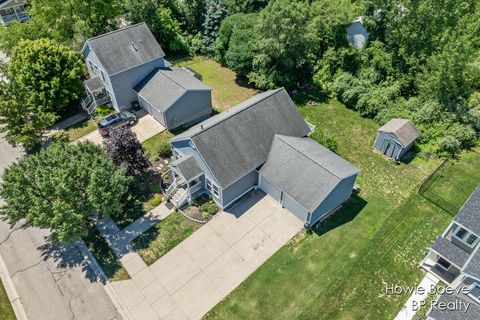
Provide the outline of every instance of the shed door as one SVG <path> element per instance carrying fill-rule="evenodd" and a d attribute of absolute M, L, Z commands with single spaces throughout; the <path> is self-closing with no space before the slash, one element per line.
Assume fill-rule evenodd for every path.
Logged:
<path fill-rule="evenodd" d="M 267 194 L 271 196 L 280 203 L 281 201 L 282 193 L 277 187 L 272 184 L 262 176 L 260 180 L 259 188 Z"/>

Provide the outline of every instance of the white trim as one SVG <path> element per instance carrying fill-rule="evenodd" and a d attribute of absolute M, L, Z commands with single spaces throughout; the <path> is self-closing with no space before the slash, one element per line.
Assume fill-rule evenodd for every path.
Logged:
<path fill-rule="evenodd" d="M 453 264 L 447 259 L 439 255 L 439 257 L 438 257 L 435 265 L 439 267 L 445 271 L 448 272 L 450 268 Z M 448 263 L 451 265 L 447 268 L 446 269 L 443 265 L 439 264 L 439 259 L 443 259 L 444 260 Z"/>
<path fill-rule="evenodd" d="M 457 225 L 457 227 L 452 232 L 452 237 L 460 241 L 464 244 L 473 249 L 478 243 L 480 240 L 480 238 L 476 235 L 465 228 L 463 226 Z M 470 238 L 468 237 L 473 236 L 477 238 L 470 244 L 465 240 L 464 239 L 457 236 L 457 232 L 461 230 L 459 229 L 462 229 L 466 231 L 467 233 L 465 236 L 465 238 Z"/>
<path fill-rule="evenodd" d="M 452 265 L 459 269 L 461 271 L 462 271 L 462 267 L 458 266 L 457 264 L 453 263 L 448 259 L 437 251 L 431 248 L 430 247 L 430 251 L 436 254 L 437 256 L 442 258 L 447 261 Z M 464 264 L 467 265 L 467 263 Z M 438 262 L 438 259 L 437 260 Z"/>

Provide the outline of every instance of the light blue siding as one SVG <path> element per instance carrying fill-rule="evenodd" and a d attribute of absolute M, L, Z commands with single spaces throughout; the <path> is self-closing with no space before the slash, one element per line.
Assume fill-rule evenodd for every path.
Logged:
<path fill-rule="evenodd" d="M 308 217 L 308 210 L 301 205 L 294 199 L 287 194 L 283 193 L 283 207 L 288 210 L 296 216 L 303 222 L 306 222 Z"/>
<path fill-rule="evenodd" d="M 413 144 L 412 144 L 407 148 L 403 148 L 396 138 L 391 134 L 382 132 L 378 132 L 377 137 L 374 144 L 374 147 L 386 156 L 396 160 L 400 159 L 408 150 Z"/>
<path fill-rule="evenodd" d="M 150 72 L 156 68 L 160 68 L 164 67 L 164 58 L 160 58 L 117 74 L 113 75 L 110 80 L 114 89 L 115 101 L 113 102 L 115 109 L 122 111 L 131 108 L 131 103 L 138 100 L 138 95 L 133 89 L 137 84 L 147 76 Z"/>
<path fill-rule="evenodd" d="M 364 47 L 366 42 L 369 38 L 369 34 L 363 24 L 357 21 L 357 22 L 352 23 L 347 29 L 347 41 L 354 47 L 358 49 L 360 49 Z"/>
<path fill-rule="evenodd" d="M 165 111 L 164 116 L 167 129 L 171 130 L 184 125 L 196 123 L 206 119 L 212 114 L 211 95 L 211 90 L 207 91 L 191 91 L 187 92 L 167 110 Z"/>
<path fill-rule="evenodd" d="M 309 221 L 306 221 L 311 225 L 312 225 L 325 215 L 333 210 L 350 198 L 354 185 L 357 176 L 355 175 L 341 181 L 332 191 L 327 197 L 312 213 Z"/>
<path fill-rule="evenodd" d="M 241 195 L 250 189 L 258 183 L 258 172 L 254 170 L 249 173 L 238 180 L 226 188 L 222 190 L 222 207 L 229 205 L 233 201 Z"/>

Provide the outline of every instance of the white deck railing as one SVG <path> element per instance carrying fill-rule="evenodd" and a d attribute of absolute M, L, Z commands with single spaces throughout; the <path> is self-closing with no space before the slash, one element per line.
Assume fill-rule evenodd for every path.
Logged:
<path fill-rule="evenodd" d="M 171 194 L 175 192 L 177 187 L 176 181 L 174 181 L 166 190 L 166 194 L 168 199 L 171 195 Z"/>
<path fill-rule="evenodd" d="M 185 190 L 184 191 L 178 199 L 176 200 L 174 204 L 176 208 L 178 208 L 180 207 L 187 201 L 188 197 L 188 192 L 189 191 Z"/>

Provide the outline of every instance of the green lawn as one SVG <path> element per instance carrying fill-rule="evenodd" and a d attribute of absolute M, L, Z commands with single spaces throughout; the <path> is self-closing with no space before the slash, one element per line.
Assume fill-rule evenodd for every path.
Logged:
<path fill-rule="evenodd" d="M 14 320 L 16 319 L 8 297 L 6 292 L 1 282 L 0 283 L 0 319 L 3 320 Z"/>
<path fill-rule="evenodd" d="M 417 193 L 418 185 L 440 164 L 440 160 L 428 160 L 417 158 L 407 164 L 396 165 L 372 150 L 378 124 L 371 120 L 362 118 L 354 111 L 346 108 L 336 100 L 314 95 L 297 97 L 300 111 L 307 120 L 333 135 L 337 139 L 339 154 L 361 168 L 362 172 L 357 181 L 361 189 L 360 195 L 356 196 L 334 216 L 326 221 L 317 233 L 299 235 L 280 250 L 206 316 L 211 319 L 393 319 L 409 296 L 389 296 L 384 293 L 385 284 L 416 285 L 422 277 L 418 264 L 425 254 L 425 249 L 448 224 L 452 217 Z M 453 175 L 470 170 L 468 179 L 480 181 L 480 155 L 466 152 L 455 165 L 458 170 Z M 450 180 L 464 200 L 474 188 L 469 184 L 464 184 L 461 176 Z M 313 106 L 305 104 L 311 98 L 319 101 L 319 105 Z"/>
<path fill-rule="evenodd" d="M 55 134 L 54 137 L 67 139 L 67 141 L 72 142 L 76 140 L 97 129 L 97 119 L 89 118 L 72 126 Z"/>
<path fill-rule="evenodd" d="M 161 153 L 165 152 L 165 150 L 170 150 L 171 148 L 169 141 L 174 135 L 174 134 L 168 131 L 164 131 L 148 139 L 142 143 L 146 154 L 150 157 L 151 161 L 155 156 L 157 156 Z"/>
<path fill-rule="evenodd" d="M 95 229 L 90 232 L 90 235 L 84 239 L 84 241 L 90 251 L 94 256 L 104 272 L 110 281 L 116 281 L 129 279 L 130 277 L 127 272 L 118 261 L 113 252 L 106 241 L 101 235 L 97 229 Z"/>
<path fill-rule="evenodd" d="M 213 89 L 212 94 L 213 106 L 218 111 L 223 111 L 241 102 L 258 93 L 259 91 L 250 87 L 236 75 L 236 73 L 212 60 L 204 57 L 194 57 L 194 58 L 177 62 L 176 66 L 186 66 L 201 74 L 203 78 L 203 82 L 210 86 Z"/>
<path fill-rule="evenodd" d="M 176 246 L 202 226 L 203 225 L 189 220 L 177 212 L 174 212 L 166 218 L 137 238 L 132 243 L 137 252 L 148 265 L 150 265 Z"/>

